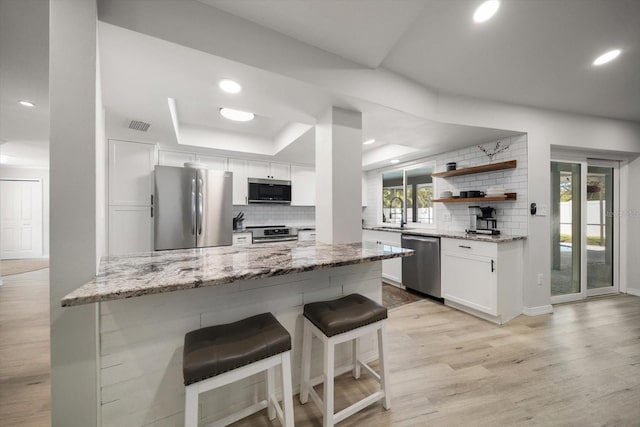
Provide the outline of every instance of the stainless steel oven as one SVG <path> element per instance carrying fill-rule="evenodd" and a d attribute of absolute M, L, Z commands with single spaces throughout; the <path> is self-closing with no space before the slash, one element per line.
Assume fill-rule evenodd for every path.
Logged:
<path fill-rule="evenodd" d="M 277 225 L 275 226 L 260 226 L 246 227 L 247 231 L 251 231 L 253 236 L 253 243 L 281 242 L 294 241 L 298 241 L 298 236 L 297 229 L 292 227 L 286 227 L 283 225 Z"/>

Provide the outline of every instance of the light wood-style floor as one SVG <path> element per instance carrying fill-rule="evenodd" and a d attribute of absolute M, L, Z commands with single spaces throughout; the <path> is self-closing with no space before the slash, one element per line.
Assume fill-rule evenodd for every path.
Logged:
<path fill-rule="evenodd" d="M 502 328 L 428 300 L 423 300 L 391 310 L 389 329 L 393 401 L 391 411 L 385 411 L 381 405 L 375 405 L 344 421 L 340 426 L 509 426 L 513 425 L 552 426 L 640 426 L 640 297 L 617 296 L 557 306 L 554 314 L 535 317 L 521 316 Z M 5 283 L 0 289 L 0 426 L 47 426 L 50 418 L 49 366 L 48 269 L 3 278 Z M 363 372 L 363 378 L 357 383 L 347 373 L 336 380 L 336 409 L 340 410 L 374 388 L 375 382 Z M 320 414 L 311 401 L 302 407 L 295 397 L 296 426 L 322 426 Z M 264 412 L 238 422 L 238 426 L 266 426 L 279 424 L 269 422 Z"/>
<path fill-rule="evenodd" d="M 4 277 L 3 284 L 0 288 L 0 426 L 50 426 L 50 381 L 49 322 L 49 268 L 36 271 Z"/>

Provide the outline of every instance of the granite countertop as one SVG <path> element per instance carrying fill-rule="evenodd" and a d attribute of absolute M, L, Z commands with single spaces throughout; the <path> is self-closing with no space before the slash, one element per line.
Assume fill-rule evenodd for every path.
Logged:
<path fill-rule="evenodd" d="M 362 229 L 369 230 L 391 232 L 393 232 L 421 236 L 438 237 L 459 239 L 497 243 L 508 242 L 526 239 L 526 236 L 500 235 L 495 236 L 478 234 L 470 234 L 463 231 L 436 230 L 416 229 L 407 228 L 403 229 L 395 227 L 365 226 Z"/>
<path fill-rule="evenodd" d="M 288 243 L 266 243 L 250 246 L 236 246 L 162 251 L 102 258 L 98 274 L 94 279 L 62 298 L 61 305 L 65 307 L 196 288 L 226 284 L 238 281 L 290 274 L 348 265 L 365 263 L 392 258 L 409 256 L 413 254 L 412 250 L 369 243 L 333 244 L 321 244 L 313 242 L 292 242 Z"/>

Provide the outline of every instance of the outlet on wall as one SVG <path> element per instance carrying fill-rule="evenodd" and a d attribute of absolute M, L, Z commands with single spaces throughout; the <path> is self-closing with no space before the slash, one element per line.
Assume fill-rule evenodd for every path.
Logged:
<path fill-rule="evenodd" d="M 443 217 L 443 221 L 446 222 L 451 222 L 451 214 L 449 213 L 444 213 Z"/>
<path fill-rule="evenodd" d="M 543 275 L 543 273 L 539 273 L 537 277 L 537 283 L 540 287 L 542 285 Z"/>

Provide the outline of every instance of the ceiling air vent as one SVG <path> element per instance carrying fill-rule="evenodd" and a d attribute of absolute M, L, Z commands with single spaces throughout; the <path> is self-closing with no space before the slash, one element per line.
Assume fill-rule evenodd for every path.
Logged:
<path fill-rule="evenodd" d="M 132 120 L 129 125 L 129 128 L 135 130 L 145 132 L 149 129 L 150 125 L 151 124 L 142 121 Z"/>

